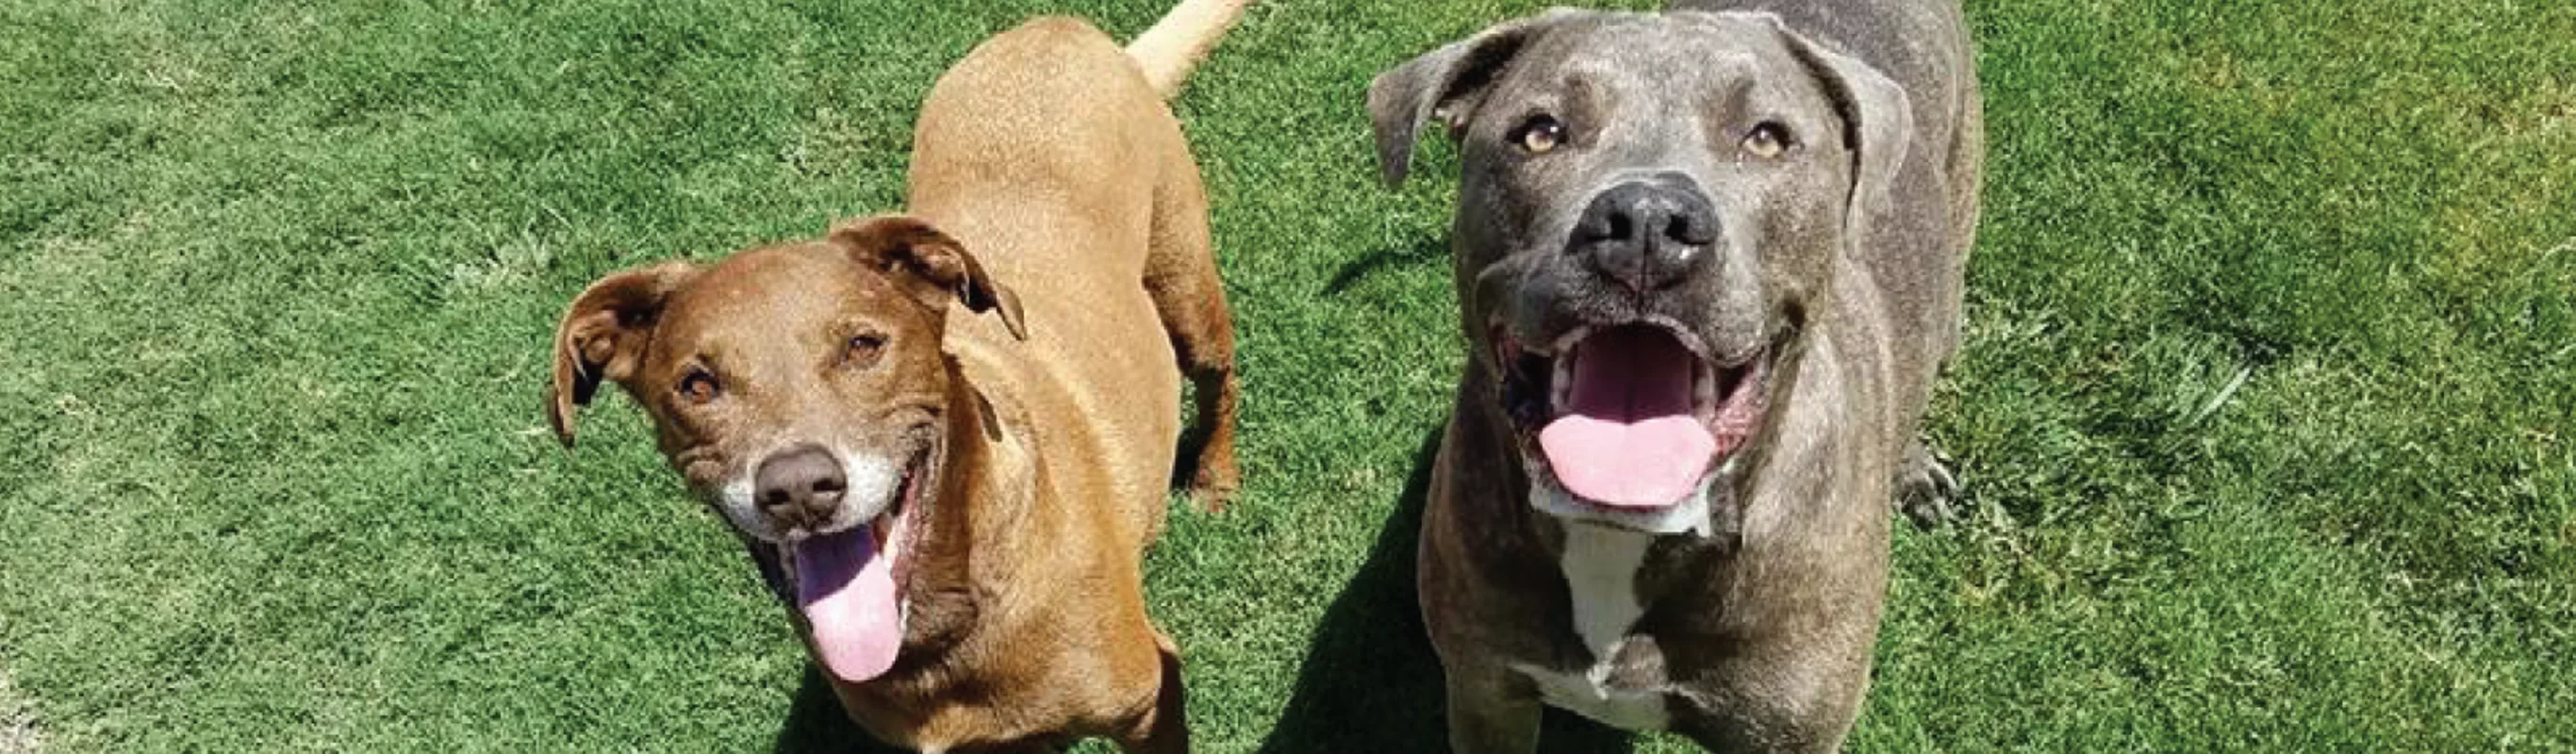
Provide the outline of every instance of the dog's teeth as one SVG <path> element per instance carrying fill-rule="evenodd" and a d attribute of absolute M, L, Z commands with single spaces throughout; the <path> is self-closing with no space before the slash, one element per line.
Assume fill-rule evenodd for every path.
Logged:
<path fill-rule="evenodd" d="M 1566 404 L 1570 397 L 1572 380 L 1571 358 L 1557 358 L 1552 361 L 1551 398 L 1551 408 L 1560 408 Z"/>
<path fill-rule="evenodd" d="M 1583 339 L 1589 335 L 1592 328 L 1587 326 L 1576 328 L 1559 337 L 1551 346 L 1554 353 L 1559 354 L 1567 353 Z"/>
<path fill-rule="evenodd" d="M 1717 389 L 1715 375 L 1715 370 L 1705 365 L 1695 368 L 1693 412 L 1702 421 L 1710 421 L 1715 418 L 1717 402 Z"/>

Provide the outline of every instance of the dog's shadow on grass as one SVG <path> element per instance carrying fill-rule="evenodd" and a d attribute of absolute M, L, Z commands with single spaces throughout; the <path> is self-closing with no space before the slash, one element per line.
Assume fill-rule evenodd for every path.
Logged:
<path fill-rule="evenodd" d="M 1418 531 L 1442 434 L 1434 428 L 1418 446 L 1404 491 L 1355 576 L 1335 598 L 1312 636 L 1283 715 L 1258 749 L 1266 754 L 1302 754 L 1310 752 L 1436 752 L 1448 750 L 1441 668 L 1424 632 L 1416 599 L 1415 566 Z M 809 663 L 772 749 L 780 754 L 884 754 L 901 750 L 875 741 L 848 718 L 824 676 Z M 1542 752 L 1630 752 L 1629 735 L 1550 709 L 1542 726 Z"/>
<path fill-rule="evenodd" d="M 1418 606 L 1415 580 L 1418 533 L 1442 433 L 1434 428 L 1419 446 L 1403 493 L 1356 576 L 1333 601 L 1308 643 L 1309 650 L 1280 720 L 1258 750 L 1267 754 L 1302 754 L 1310 752 L 1448 752 L 1442 670 L 1425 633 Z M 1629 735 L 1552 709 L 1542 722 L 1542 752 L 1627 752 L 1633 749 Z"/>
<path fill-rule="evenodd" d="M 779 754 L 898 754 L 904 750 L 877 741 L 850 719 L 822 673 L 809 662 L 805 665 L 801 684 L 792 701 L 788 716 L 774 740 L 773 751 Z"/>
<path fill-rule="evenodd" d="M 1325 285 L 1321 292 L 1327 295 L 1340 295 L 1372 276 L 1391 269 L 1446 262 L 1449 258 L 1450 248 L 1445 236 L 1434 235 L 1418 242 L 1410 248 L 1384 248 L 1375 250 L 1358 259 L 1343 265 Z"/>

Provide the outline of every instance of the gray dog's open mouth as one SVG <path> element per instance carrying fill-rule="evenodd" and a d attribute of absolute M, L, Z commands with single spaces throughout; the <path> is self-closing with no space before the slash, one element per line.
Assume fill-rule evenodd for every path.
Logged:
<path fill-rule="evenodd" d="M 1730 364 L 1717 364 L 1697 337 L 1665 320 L 1651 319 L 1618 324 L 1578 327 L 1543 347 L 1520 342 L 1499 329 L 1494 335 L 1497 359 L 1504 371 L 1501 401 L 1516 425 L 1525 454 L 1542 461 L 1556 483 L 1575 499 L 1610 510 L 1638 512 L 1666 509 L 1695 498 L 1709 473 L 1745 445 L 1763 419 L 1768 348 Z"/>

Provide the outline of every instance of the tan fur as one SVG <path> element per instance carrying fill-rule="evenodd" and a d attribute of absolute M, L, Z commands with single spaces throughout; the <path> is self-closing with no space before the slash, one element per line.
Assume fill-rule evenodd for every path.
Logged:
<path fill-rule="evenodd" d="M 1234 488 L 1232 334 L 1208 234 L 1205 196 L 1178 123 L 1162 100 L 1170 84 L 1224 27 L 1239 4 L 1189 0 L 1138 44 L 1160 56 L 1139 61 L 1083 20 L 1041 17 L 980 45 L 935 84 L 917 123 L 907 215 L 873 218 L 837 230 L 823 241 L 747 251 L 706 270 L 675 263 L 611 276 L 580 297 L 563 322 L 549 413 L 569 444 L 572 409 L 600 379 L 619 381 L 656 419 L 666 455 L 703 492 L 719 485 L 747 456 L 812 433 L 837 433 L 845 445 L 907 449 L 896 432 L 865 428 L 928 416 L 936 484 L 916 522 L 928 527 L 902 587 L 910 603 L 903 648 L 891 672 L 864 682 L 832 681 L 853 718 L 882 740 L 927 751 L 1051 746 L 1087 736 L 1108 736 L 1128 751 L 1186 751 L 1178 652 L 1145 614 L 1141 554 L 1160 529 L 1178 447 L 1180 379 L 1193 379 L 1200 398 L 1192 493 L 1212 509 Z M 684 333 L 695 350 L 784 353 L 738 373 L 743 397 L 699 410 L 674 394 L 697 357 L 665 342 Z M 833 362 L 834 334 L 858 321 L 888 336 L 877 368 L 813 377 L 805 365 Z"/>
<path fill-rule="evenodd" d="M 1247 0 L 1184 0 L 1156 24 L 1137 37 L 1127 48 L 1155 89 L 1169 96 L 1177 91 L 1192 67 L 1205 56 L 1242 13 Z"/>

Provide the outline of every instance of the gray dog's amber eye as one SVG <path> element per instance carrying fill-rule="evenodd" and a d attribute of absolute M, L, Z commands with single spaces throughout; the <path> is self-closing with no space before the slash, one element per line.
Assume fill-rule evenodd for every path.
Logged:
<path fill-rule="evenodd" d="M 1766 159 L 1774 158 L 1785 152 L 1791 143 L 1785 128 L 1776 122 L 1765 122 L 1756 126 L 1747 134 L 1742 143 L 1742 148 L 1744 152 L 1757 158 Z"/>
<path fill-rule="evenodd" d="M 886 339 L 882 336 L 870 334 L 851 337 L 848 341 L 846 358 L 849 365 L 861 368 L 872 366 L 879 360 Z"/>
<path fill-rule="evenodd" d="M 1530 118 L 1514 129 L 1510 137 L 1511 141 L 1532 154 L 1547 153 L 1563 143 L 1565 136 L 1565 129 L 1562 123 L 1553 117 L 1545 114 L 1539 114 Z"/>
<path fill-rule="evenodd" d="M 702 404 L 713 400 L 719 393 L 719 386 L 715 377 L 702 367 L 691 367 L 675 388 L 675 392 L 682 398 L 692 402 Z"/>

